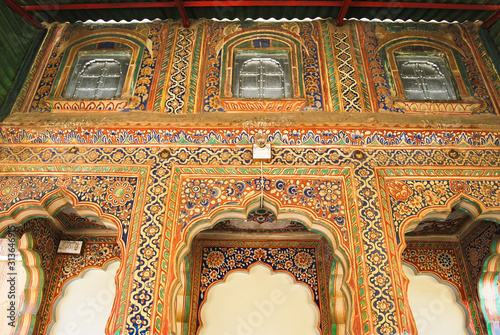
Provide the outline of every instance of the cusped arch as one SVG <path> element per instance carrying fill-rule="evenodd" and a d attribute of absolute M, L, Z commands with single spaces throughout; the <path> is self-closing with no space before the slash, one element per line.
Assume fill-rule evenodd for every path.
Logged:
<path fill-rule="evenodd" d="M 431 271 L 420 271 L 412 264 L 407 262 L 403 262 L 403 265 L 407 267 L 413 274 L 415 276 L 426 276 L 433 279 L 436 284 L 444 286 L 452 292 L 452 297 L 447 296 L 446 292 L 440 291 L 439 295 L 434 296 L 434 300 L 428 305 L 434 304 L 440 306 L 441 309 L 443 305 L 452 303 L 462 310 L 461 311 L 465 317 L 465 321 L 463 325 L 465 330 L 468 334 L 472 334 L 472 330 L 466 326 L 470 325 L 470 317 L 467 306 L 462 300 L 458 288 L 450 283 L 444 280 Z M 404 288 L 407 296 L 408 295 L 410 280 L 409 279 L 405 284 Z M 428 321 L 433 321 L 437 319 L 439 323 L 440 315 L 434 315 L 434 318 L 428 318 Z M 436 308 L 433 305 L 434 312 L 444 312 L 444 310 Z M 414 313 L 419 311 L 411 311 Z"/>
<path fill-rule="evenodd" d="M 28 199 L 17 203 L 6 211 L 0 213 L 0 233 L 5 231 L 10 226 L 21 225 L 34 218 L 44 218 L 49 220 L 60 230 L 66 234 L 71 235 L 71 231 L 67 230 L 64 226 L 60 224 L 56 218 L 59 214 L 65 210 L 70 209 L 80 217 L 85 219 L 92 220 L 98 219 L 106 228 L 99 231 L 99 235 L 111 235 L 121 237 L 120 221 L 112 215 L 107 214 L 103 212 L 100 206 L 90 202 L 80 202 L 74 194 L 66 190 L 60 189 L 46 195 L 39 200 Z M 80 229 L 79 234 L 83 233 Z"/>
<path fill-rule="evenodd" d="M 406 218 L 402 222 L 399 231 L 399 239 L 402 243 L 400 245 L 400 255 L 406 247 L 406 244 L 404 238 L 404 234 L 410 232 L 418 226 L 418 224 L 424 220 L 431 218 L 444 220 L 451 211 L 455 207 L 465 212 L 470 216 L 473 221 L 484 217 L 485 218 L 492 215 L 497 211 L 493 210 L 488 210 L 479 200 L 464 194 L 458 194 L 451 198 L 443 205 L 429 206 L 421 210 L 416 214 Z"/>
<path fill-rule="evenodd" d="M 20 253 L 21 253 L 23 266 L 26 271 L 26 281 L 24 289 L 24 300 L 22 303 L 16 327 L 16 334 L 23 335 L 32 334 L 36 321 L 36 317 L 42 298 L 44 279 L 44 275 L 41 258 L 38 252 L 33 249 L 34 243 L 34 239 L 31 232 L 25 232 L 17 241 L 17 247 Z M 14 236 L 16 234 L 11 232 Z"/>
<path fill-rule="evenodd" d="M 201 332 L 204 326 L 203 320 L 201 316 L 202 309 L 207 307 L 210 302 L 208 295 L 214 291 L 212 290 L 216 287 L 220 289 L 222 284 L 226 284 L 229 277 L 238 273 L 242 273 L 250 276 L 254 270 L 258 269 L 258 267 L 262 267 L 271 277 L 278 278 L 275 276 L 282 276 L 290 280 L 290 284 L 293 286 L 297 285 L 304 289 L 308 292 L 306 300 L 311 299 L 309 304 L 314 305 L 314 309 L 317 314 L 318 319 L 318 323 L 315 325 L 318 332 L 320 331 L 319 326 L 321 312 L 316 304 L 314 304 L 314 294 L 310 287 L 299 281 L 287 271 L 282 271 L 274 270 L 268 263 L 257 261 L 250 265 L 247 269 L 237 269 L 230 271 L 221 279 L 211 284 L 206 293 L 207 298 L 200 307 L 200 313 L 199 318 L 200 322 L 199 331 Z M 269 297 L 268 302 L 275 304 L 274 297 Z M 271 316 L 272 312 L 270 312 L 264 316 Z M 292 287 L 291 292 L 295 291 Z M 281 286 L 279 290 L 284 289 Z M 305 307 L 301 305 L 300 307 Z"/>
<path fill-rule="evenodd" d="M 451 212 L 453 208 L 457 208 L 463 211 L 469 215 L 471 221 L 474 221 L 488 218 L 490 219 L 498 214 L 495 209 L 489 209 L 477 199 L 462 193 L 450 198 L 444 205 L 429 206 L 420 210 L 417 214 L 408 217 L 402 221 L 398 234 L 399 234 L 398 239 L 400 242 L 398 246 L 397 261 L 399 269 L 402 269 L 403 265 L 403 253 L 407 246 L 405 235 L 405 233 L 410 232 L 418 226 L 418 224 L 424 220 L 430 219 L 439 220 L 445 220 Z M 400 276 L 404 287 L 406 291 L 409 283 L 408 278 L 401 272 Z M 468 305 L 466 297 L 460 296 L 460 301 L 461 305 Z M 408 309 L 406 318 L 414 324 L 414 320 Z M 408 298 L 405 294 L 405 300 Z M 460 290 L 456 286 L 455 289 Z"/>
<path fill-rule="evenodd" d="M 108 235 L 117 237 L 116 241 L 121 250 L 125 250 L 125 246 L 121 237 L 122 233 L 120 221 L 114 216 L 103 212 L 99 206 L 93 203 L 79 201 L 76 195 L 66 190 L 60 189 L 46 195 L 39 200 L 28 199 L 14 205 L 6 211 L 0 212 L 0 235 L 6 234 L 10 227 L 22 225 L 35 218 L 43 218 L 48 220 L 67 235 L 71 235 L 71 231 L 63 228 L 56 218 L 60 212 L 70 209 L 82 218 L 89 219 L 98 219 L 107 228 L 96 230 L 98 236 Z M 42 296 L 43 280 L 43 273 L 40 256 L 36 251 L 32 250 L 33 244 L 33 236 L 28 231 L 19 241 L 19 249 L 23 257 L 23 264 L 27 269 L 28 283 L 29 287 L 26 291 L 22 313 L 26 315 L 19 319 L 19 326 L 23 331 L 18 334 L 27 334 L 32 332 L 35 320 L 35 315 L 39 307 Z M 124 262 L 121 262 L 116 281 L 120 279 L 124 269 Z M 117 281 L 117 290 L 124 290 L 121 284 Z M 108 328 L 116 320 L 109 321 Z M 118 307 L 118 300 L 114 304 Z M 82 234 L 80 229 L 77 234 Z M 112 318 L 117 317 L 113 314 Z"/>
<path fill-rule="evenodd" d="M 195 237 L 201 232 L 211 228 L 221 221 L 229 219 L 236 219 L 245 220 L 252 210 L 261 206 L 275 212 L 277 220 L 292 220 L 302 223 L 307 229 L 324 237 L 331 246 L 335 260 L 331 270 L 335 274 L 330 284 L 331 323 L 336 325 L 338 334 L 347 334 L 352 326 L 353 294 L 347 283 L 352 274 L 348 253 L 342 246 L 340 239 L 342 232 L 336 227 L 325 220 L 316 216 L 314 210 L 305 207 L 285 206 L 280 206 L 278 200 L 267 194 L 262 202 L 259 194 L 255 194 L 243 200 L 239 205 L 234 204 L 222 205 L 191 221 L 185 228 L 173 259 L 173 277 L 168 291 L 167 302 L 170 306 L 170 320 L 179 320 L 181 309 L 178 304 L 180 297 L 184 297 L 182 275 L 186 272 L 184 260 L 190 250 Z M 176 333 L 172 328 L 166 331 Z"/>
<path fill-rule="evenodd" d="M 58 306 L 63 298 L 68 286 L 76 281 L 82 280 L 91 270 L 101 270 L 105 272 L 108 271 L 108 267 L 118 261 L 120 264 L 114 276 L 113 287 L 109 286 L 105 289 L 115 290 L 112 307 L 105 328 L 110 335 L 114 325 L 114 317 L 119 306 L 119 295 L 115 294 L 119 291 L 119 282 L 120 274 L 123 268 L 121 264 L 122 262 L 116 258 L 112 258 L 99 265 L 95 265 L 86 267 L 79 273 L 65 280 L 62 284 L 63 289 L 54 296 L 55 300 L 51 307 L 52 313 L 46 322 L 50 324 L 47 329 L 47 335 L 51 330 L 57 321 L 55 315 Z M 103 303 L 98 300 L 98 303 Z"/>

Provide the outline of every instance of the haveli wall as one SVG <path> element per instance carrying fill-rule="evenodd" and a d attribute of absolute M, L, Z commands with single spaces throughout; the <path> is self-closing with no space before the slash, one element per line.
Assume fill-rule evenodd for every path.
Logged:
<path fill-rule="evenodd" d="M 12 225 L 29 226 L 35 217 L 49 217 L 47 194 L 68 193 L 76 202 L 96 205 L 96 211 L 119 228 L 115 239 L 94 234 L 86 245 L 105 243 L 114 251 L 93 264 L 54 255 L 53 274 L 47 276 L 34 333 L 44 334 L 51 316 L 51 308 L 64 282 L 91 266 L 101 266 L 111 257 L 121 257 L 115 305 L 106 331 L 111 334 L 162 334 L 174 332 L 175 298 L 182 288 L 180 268 L 195 236 L 223 219 L 244 217 L 256 202 L 261 191 L 275 210 L 278 218 L 292 218 L 326 238 L 343 273 L 342 300 L 346 302 L 345 332 L 375 334 L 417 333 L 406 296 L 406 280 L 401 269 L 403 259 L 454 284 L 469 312 L 469 328 L 476 334 L 487 333 L 477 292 L 478 273 L 490 246 L 477 242 L 477 234 L 455 243 L 406 244 L 404 235 L 410 223 L 433 211 L 450 210 L 462 197 L 477 204 L 482 214 L 491 217 L 500 209 L 499 170 L 500 136 L 498 125 L 500 78 L 479 37 L 476 24 L 379 23 L 350 21 L 338 28 L 329 20 L 275 23 L 198 21 L 186 28 L 173 21 L 121 24 L 52 24 L 10 116 L 2 124 L 0 156 L 0 227 L 5 230 Z M 251 41 L 256 36 L 277 41 L 289 47 L 297 62 L 292 81 L 298 85 L 295 99 L 243 101 L 230 96 L 227 58 L 237 41 Z M 114 40 L 129 46 L 135 56 L 126 92 L 118 99 L 71 100 L 60 97 L 74 51 L 90 43 Z M 455 58 L 451 66 L 462 100 L 448 102 L 405 101 L 391 62 L 391 52 L 414 45 L 439 50 Z M 272 145 L 272 161 L 261 164 L 252 160 L 252 145 L 258 132 L 265 134 Z M 483 239 L 491 240 L 496 231 L 488 220 Z M 58 236 L 35 231 L 39 238 L 57 242 Z M 432 267 L 416 256 L 422 250 L 432 259 Z M 83 258 L 91 257 L 92 250 L 86 248 Z"/>

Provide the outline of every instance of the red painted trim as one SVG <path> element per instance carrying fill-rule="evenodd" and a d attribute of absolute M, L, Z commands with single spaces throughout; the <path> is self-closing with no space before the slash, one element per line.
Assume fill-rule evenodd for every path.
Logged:
<path fill-rule="evenodd" d="M 491 16 L 488 20 L 483 23 L 482 26 L 483 28 L 487 29 L 493 25 L 496 21 L 500 19 L 500 10 L 498 10 L 495 14 Z"/>
<path fill-rule="evenodd" d="M 336 21 L 336 25 L 338 26 L 342 26 L 343 24 L 344 19 L 348 9 L 351 3 L 351 0 L 344 0 Z"/>
<path fill-rule="evenodd" d="M 20 6 L 12 0 L 3 0 L 6 5 L 8 6 L 15 12 L 31 25 L 37 29 L 38 29 L 42 28 L 41 24 L 30 15 L 24 8 Z"/>
<path fill-rule="evenodd" d="M 297 6 L 315 6 L 334 7 L 338 7 L 342 5 L 343 1 L 279 1 L 256 0 L 228 1 L 205 1 L 201 0 L 199 1 L 189 1 L 185 2 L 186 7 L 213 7 L 220 6 L 225 7 L 232 6 L 234 7 L 261 6 L 277 7 L 278 6 L 282 7 L 284 6 L 288 7 Z"/>
<path fill-rule="evenodd" d="M 258 6 L 267 6 L 271 7 L 284 6 L 302 6 L 307 7 L 312 6 L 335 7 L 342 7 L 346 1 L 269 1 L 246 0 L 238 1 L 231 0 L 225 1 L 207 1 L 201 0 L 199 1 L 187 1 L 183 2 L 183 7 L 235 7 Z M 152 2 L 145 1 L 140 2 L 102 3 L 39 5 L 22 6 L 21 8 L 27 11 L 60 10 L 91 9 L 135 8 L 175 7 L 176 1 Z M 368 7 L 411 8 L 434 9 L 476 10 L 481 11 L 496 11 L 500 10 L 500 5 L 476 5 L 472 4 L 428 3 L 404 2 L 389 2 L 367 1 L 350 1 L 350 7 Z M 11 0 L 3 0 L 6 2 Z"/>
<path fill-rule="evenodd" d="M 175 0 L 175 4 L 179 12 L 182 19 L 183 26 L 185 27 L 189 27 L 190 23 L 189 22 L 188 17 L 183 4 L 182 0 Z"/>
<path fill-rule="evenodd" d="M 439 3 L 427 3 L 405 2 L 388 2 L 366 1 L 356 1 L 351 3 L 351 7 L 388 7 L 411 8 L 435 9 L 476 10 L 500 10 L 500 5 L 483 5 L 461 4 Z"/>
<path fill-rule="evenodd" d="M 175 6 L 174 2 L 131 2 L 129 3 L 123 2 L 121 3 L 98 3 L 76 4 L 69 4 L 47 5 L 36 5 L 22 6 L 26 11 L 65 10 L 97 9 L 108 9 L 131 8 L 146 8 L 169 7 L 173 7 Z"/>

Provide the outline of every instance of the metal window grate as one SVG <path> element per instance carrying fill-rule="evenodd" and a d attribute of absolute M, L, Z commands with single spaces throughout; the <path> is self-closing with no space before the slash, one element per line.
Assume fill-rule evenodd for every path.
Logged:
<path fill-rule="evenodd" d="M 457 100 L 457 95 L 454 87 L 454 83 L 449 70 L 444 56 L 436 55 L 395 55 L 396 62 L 398 67 L 400 77 L 405 93 L 406 98 L 410 100 Z"/>
<path fill-rule="evenodd" d="M 80 53 L 77 57 L 76 64 L 72 72 L 64 95 L 66 98 L 87 99 L 102 99 L 120 97 L 130 60 L 130 53 L 124 53 L 110 54 L 106 52 L 100 53 Z"/>
<path fill-rule="evenodd" d="M 290 83 L 290 75 L 288 54 L 269 54 L 261 55 L 253 53 L 254 54 L 239 54 L 235 55 L 233 85 L 233 96 L 241 98 L 266 98 L 273 99 L 286 98 L 291 96 Z"/>

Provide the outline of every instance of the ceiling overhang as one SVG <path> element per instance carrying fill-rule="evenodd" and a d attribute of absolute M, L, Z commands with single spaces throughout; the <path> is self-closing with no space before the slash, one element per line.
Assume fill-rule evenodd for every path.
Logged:
<path fill-rule="evenodd" d="M 178 10 L 175 14 L 171 12 L 157 15 L 159 19 L 181 18 L 184 26 L 189 26 L 189 17 L 197 18 L 198 15 L 189 15 L 186 9 L 215 9 L 219 12 L 228 14 L 228 19 L 234 19 L 236 15 L 244 17 L 250 17 L 250 8 L 266 7 L 273 8 L 281 8 L 285 18 L 293 18 L 286 14 L 287 8 L 299 7 L 310 13 L 317 13 L 319 17 L 323 17 L 322 13 L 329 17 L 336 17 L 336 25 L 342 25 L 345 19 L 365 14 L 367 9 L 372 9 L 368 18 L 376 18 L 381 19 L 392 18 L 403 10 L 413 10 L 410 15 L 415 22 L 421 19 L 434 19 L 433 11 L 438 10 L 456 14 L 449 17 L 458 18 L 459 23 L 466 20 L 474 21 L 474 17 L 480 18 L 484 23 L 484 27 L 487 28 L 495 23 L 500 17 L 500 6 L 497 1 L 483 0 L 472 3 L 457 3 L 453 0 L 436 2 L 380 1 L 347 0 L 337 1 L 315 1 L 311 0 L 297 1 L 250 1 L 246 0 L 240 1 L 229 0 L 213 1 L 196 0 L 192 1 L 175 0 L 171 1 L 102 2 L 92 2 L 82 3 L 71 0 L 63 1 L 59 4 L 39 4 L 37 0 L 4 0 L 4 2 L 12 8 L 28 22 L 35 27 L 40 28 L 40 21 L 45 18 L 45 22 L 56 21 L 65 21 L 65 14 L 71 12 L 71 17 L 83 20 L 89 19 L 93 20 L 99 18 L 99 11 L 108 10 L 114 10 L 113 17 L 118 22 L 122 12 L 138 9 L 170 8 Z M 227 8 L 235 9 L 233 16 L 229 15 Z M 144 17 L 134 17 L 140 20 Z"/>

